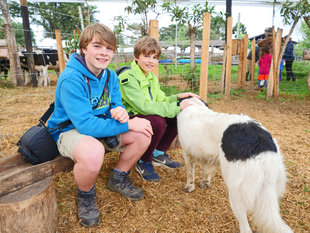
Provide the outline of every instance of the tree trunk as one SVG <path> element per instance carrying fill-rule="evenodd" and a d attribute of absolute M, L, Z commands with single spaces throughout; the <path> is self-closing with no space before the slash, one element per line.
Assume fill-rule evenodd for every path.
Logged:
<path fill-rule="evenodd" d="M 22 74 L 18 52 L 15 36 L 12 27 L 12 23 L 9 12 L 7 1 L 1 0 L 0 2 L 0 6 L 1 6 L 4 23 L 5 33 L 9 56 L 10 66 L 11 76 L 12 82 L 14 86 L 20 86 L 24 85 L 24 82 Z"/>
<path fill-rule="evenodd" d="M 0 232 L 5 233 L 17 232 L 18 233 L 42 233 L 40 232 L 52 233 L 56 232 L 58 220 L 57 207 L 57 202 L 54 188 L 52 182 L 52 177 L 46 179 L 33 184 L 14 192 L 0 198 Z"/>
<path fill-rule="evenodd" d="M 191 71 L 194 72 L 195 66 L 195 38 L 196 28 L 191 26 L 190 22 L 188 25 L 189 27 L 190 46 L 190 59 Z"/>

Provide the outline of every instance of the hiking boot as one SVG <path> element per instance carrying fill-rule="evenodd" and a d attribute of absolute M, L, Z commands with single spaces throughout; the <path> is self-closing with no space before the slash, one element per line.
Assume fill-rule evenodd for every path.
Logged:
<path fill-rule="evenodd" d="M 153 165 L 151 161 L 147 162 L 145 162 L 139 163 L 138 161 L 135 167 L 136 171 L 140 174 L 141 178 L 148 181 L 153 181 L 158 182 L 160 181 L 160 177 L 159 176 L 154 169 Z"/>
<path fill-rule="evenodd" d="M 153 157 L 153 162 L 155 166 L 164 166 L 168 168 L 179 168 L 183 166 L 180 163 L 172 161 L 167 153 L 165 153 L 156 157 Z"/>
<path fill-rule="evenodd" d="M 92 189 L 88 192 L 84 192 L 80 190 L 78 190 L 77 198 L 78 210 L 78 216 L 80 224 L 86 227 L 88 227 L 97 226 L 99 222 L 99 211 L 97 207 L 96 186 L 94 185 Z"/>
<path fill-rule="evenodd" d="M 120 172 L 113 170 L 112 170 L 110 174 L 110 176 L 108 180 L 107 187 L 110 191 L 117 192 L 127 199 L 131 201 L 135 201 L 140 200 L 144 198 L 144 191 L 139 188 L 134 186 L 128 175 L 130 175 L 128 173 L 124 172 Z"/>

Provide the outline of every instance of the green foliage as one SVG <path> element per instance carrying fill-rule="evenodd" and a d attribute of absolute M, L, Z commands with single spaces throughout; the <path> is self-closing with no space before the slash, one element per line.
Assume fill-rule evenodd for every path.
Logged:
<path fill-rule="evenodd" d="M 301 25 L 301 31 L 303 35 L 303 41 L 301 41 L 298 45 L 298 47 L 303 48 L 303 49 L 310 48 L 310 29 L 308 25 L 304 22 L 302 22 Z"/>
<path fill-rule="evenodd" d="M 247 30 L 245 25 L 242 23 L 240 23 L 239 28 L 239 38 L 238 37 L 237 32 L 238 26 L 238 24 L 235 25 L 232 29 L 233 36 L 234 34 L 236 39 L 237 38 L 238 39 L 243 38 L 246 33 L 247 35 Z"/>
<path fill-rule="evenodd" d="M 25 47 L 25 42 L 24 35 L 23 24 L 21 23 L 12 21 L 12 27 L 14 31 L 15 36 L 17 45 L 21 47 Z M 5 39 L 5 34 L 4 30 L 0 30 L 0 39 Z M 3 24 L 4 22 L 2 16 L 0 19 L 0 27 L 3 28 Z M 32 42 L 35 43 L 34 33 L 32 31 L 31 34 Z"/>
<path fill-rule="evenodd" d="M 300 0 L 299 2 L 295 2 L 288 0 L 285 1 L 287 2 L 284 2 L 281 8 L 280 13 L 283 18 L 284 23 L 287 25 L 291 24 L 295 21 L 297 21 L 302 17 L 310 17 L 310 5 L 309 0 Z"/>
<path fill-rule="evenodd" d="M 81 29 L 80 23 L 79 12 L 79 6 L 81 7 L 84 17 L 84 25 L 88 25 L 88 18 L 90 19 L 90 23 L 94 23 L 96 21 L 93 15 L 97 12 L 95 6 L 91 6 L 85 7 L 83 3 L 67 3 L 51 2 L 47 3 L 43 2 L 36 2 L 32 3 L 28 2 L 28 8 L 29 16 L 31 23 L 38 25 L 43 27 L 44 31 L 43 38 L 51 38 L 55 39 L 55 35 L 54 33 L 56 29 L 61 31 L 64 38 L 62 39 L 68 40 L 72 39 L 73 30 L 76 30 L 77 28 Z M 14 17 L 21 17 L 20 4 L 16 2 L 12 2 L 10 6 L 10 14 Z"/>
<path fill-rule="evenodd" d="M 148 16 L 150 12 L 152 12 L 156 14 L 155 20 L 157 18 L 160 13 L 159 12 L 157 8 L 158 5 L 156 0 L 133 0 L 130 5 L 125 8 L 125 10 L 128 14 L 139 15 L 141 16 L 142 23 L 136 24 L 134 25 L 139 27 L 138 31 L 141 33 L 137 38 L 142 37 L 148 35 L 148 26 L 149 20 Z"/>

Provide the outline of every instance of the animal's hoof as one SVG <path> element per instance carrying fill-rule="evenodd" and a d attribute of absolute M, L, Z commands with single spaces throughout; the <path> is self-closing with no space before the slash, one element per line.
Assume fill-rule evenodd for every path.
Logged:
<path fill-rule="evenodd" d="M 195 186 L 193 185 L 188 185 L 184 186 L 184 191 L 188 193 L 192 192 L 195 188 Z"/>
<path fill-rule="evenodd" d="M 200 188 L 205 189 L 211 188 L 211 185 L 207 182 L 201 182 L 199 185 Z"/>

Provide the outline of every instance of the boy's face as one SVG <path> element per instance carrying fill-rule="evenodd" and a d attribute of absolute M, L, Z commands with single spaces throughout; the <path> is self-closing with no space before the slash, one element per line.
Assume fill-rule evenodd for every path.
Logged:
<path fill-rule="evenodd" d="M 147 75 L 147 73 L 152 71 L 154 68 L 154 67 L 158 65 L 157 53 L 152 53 L 148 55 L 146 54 L 141 54 L 140 53 L 139 58 L 134 57 L 137 63 L 142 70 L 145 75 Z"/>
<path fill-rule="evenodd" d="M 105 43 L 100 42 L 98 38 L 94 37 L 90 43 L 88 44 L 86 48 L 82 49 L 85 56 L 86 66 L 87 64 L 88 69 L 94 73 L 97 77 L 100 74 L 103 69 L 107 68 L 107 67 L 110 63 L 113 57 L 114 52 L 112 47 Z"/>

